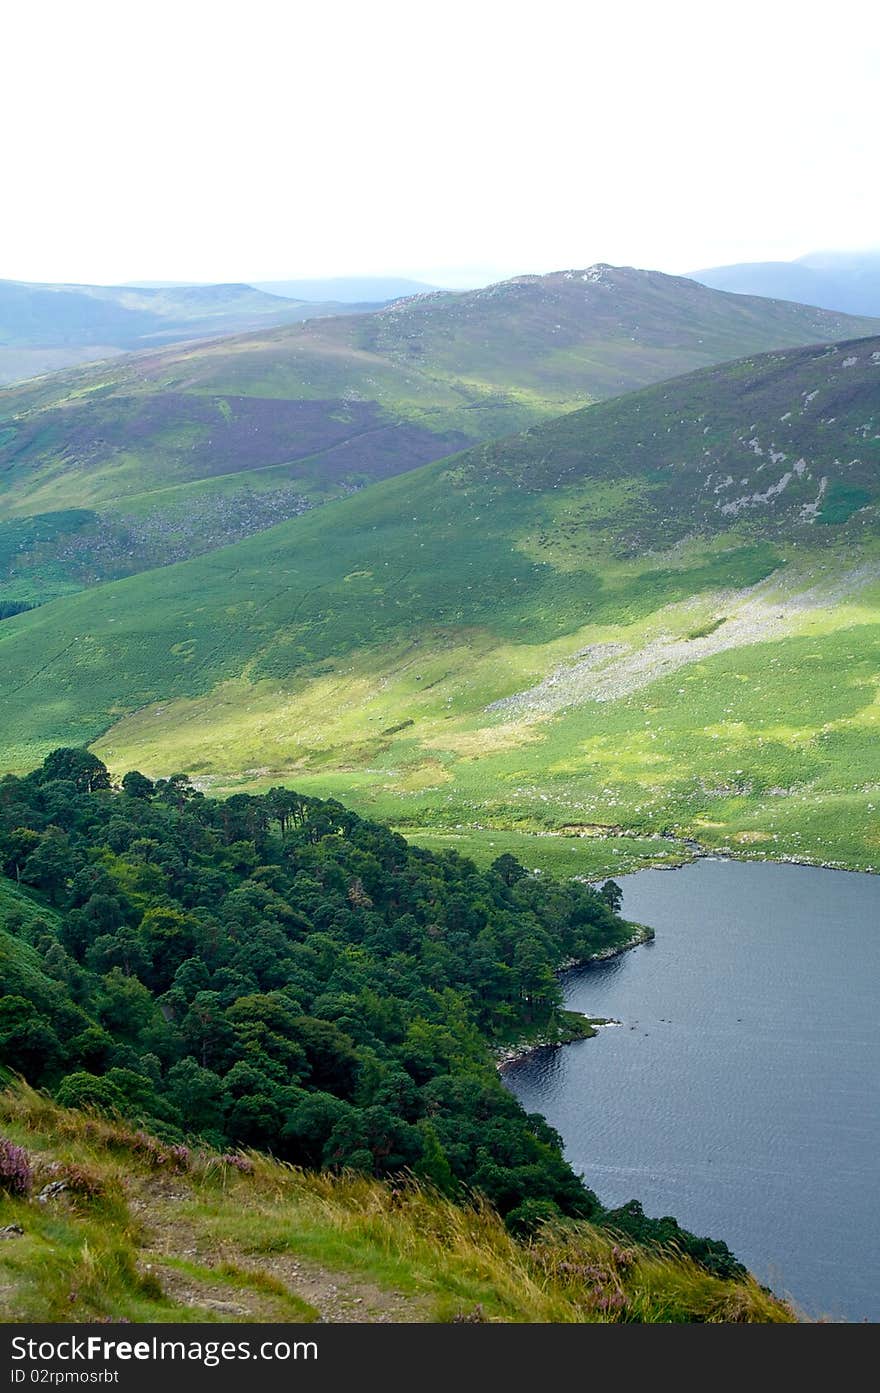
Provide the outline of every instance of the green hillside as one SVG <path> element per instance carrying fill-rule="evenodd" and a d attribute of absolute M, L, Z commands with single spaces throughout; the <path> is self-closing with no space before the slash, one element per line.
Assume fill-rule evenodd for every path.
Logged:
<path fill-rule="evenodd" d="M 582 1222 L 523 1241 L 513 1236 L 487 1206 L 466 1207 L 413 1183 L 392 1187 L 360 1174 L 311 1174 L 253 1154 L 222 1154 L 205 1149 L 176 1153 L 145 1133 L 56 1106 L 27 1089 L 0 1094 L 0 1133 L 25 1153 L 33 1175 L 31 1195 L 0 1195 L 0 1227 L 8 1230 L 0 1247 L 0 1318 L 7 1321 L 258 1322 L 441 1322 L 460 1321 L 586 1323 L 791 1323 L 795 1312 L 748 1277 L 715 1277 L 683 1255 L 657 1252 Z M 34 1191 L 45 1182 L 64 1186 L 51 1202 L 39 1204 Z"/>
<path fill-rule="evenodd" d="M 325 318 L 256 334 L 164 349 L 41 379 L 0 393 L 0 600 L 37 601 L 215 549 L 302 513 L 309 506 L 590 402 L 745 353 L 876 332 L 878 323 L 780 302 L 729 295 L 658 273 L 602 266 L 541 277 L 522 277 L 475 292 L 420 295 L 372 314 Z"/>
<path fill-rule="evenodd" d="M 710 844 L 866 867 L 880 864 L 876 811 L 880 563 L 877 530 L 880 338 L 743 359 L 608 402 L 383 483 L 210 556 L 105 586 L 0 623 L 0 680 L 6 695 L 3 764 L 21 770 L 57 744 L 91 742 L 114 769 L 164 774 L 183 768 L 218 790 L 295 780 L 304 791 L 342 795 L 359 808 L 476 851 L 499 832 L 526 838 L 533 865 L 542 864 L 541 833 L 695 837 Z M 637 851 L 676 852 L 680 845 L 660 841 Z M 568 842 L 575 866 L 588 840 Z"/>
<path fill-rule="evenodd" d="M 301 1253 L 405 1275 L 408 1243 L 387 1247 L 395 1232 L 386 1218 L 406 1196 L 425 1233 L 416 1268 L 428 1265 L 422 1294 L 451 1295 L 467 1269 L 457 1266 L 457 1232 L 473 1260 L 506 1254 L 520 1276 L 527 1270 L 504 1234 L 549 1247 L 532 1272 L 553 1287 L 553 1268 L 589 1248 L 604 1259 L 627 1249 L 600 1285 L 553 1318 L 658 1319 L 661 1306 L 641 1301 L 647 1270 L 666 1275 L 674 1320 L 688 1292 L 704 1319 L 740 1298 L 758 1319 L 785 1312 L 757 1288 L 723 1240 L 690 1234 L 673 1217 L 648 1217 L 636 1197 L 610 1209 L 565 1160 L 559 1136 L 537 1115 L 527 1113 L 504 1085 L 498 1065 L 512 1052 L 591 1038 L 598 1023 L 565 1009 L 558 974 L 567 965 L 623 951 L 653 934 L 619 917 L 620 888 L 535 877 L 507 855 L 482 872 L 466 857 L 428 852 L 343 807 L 278 787 L 264 795 L 211 800 L 180 776 L 155 783 L 133 772 L 114 790 L 105 766 L 85 749 L 58 749 L 26 777 L 0 780 L 0 1081 L 18 1075 L 28 1088 L 0 1099 L 0 1315 L 9 1309 L 9 1291 L 45 1304 L 76 1268 L 76 1230 L 64 1232 L 64 1218 L 111 1222 L 108 1264 L 121 1303 L 164 1293 L 136 1280 L 136 1249 L 150 1246 L 127 1220 L 124 1182 L 169 1240 L 173 1226 L 157 1180 L 171 1175 L 179 1211 L 173 1251 L 178 1259 L 229 1250 L 214 1282 L 278 1297 L 287 1289 L 257 1281 L 259 1271 L 280 1277 L 270 1252 Z M 503 1315 L 511 1288 L 500 1266 L 483 1263 L 486 1295 Z M 552 1317 L 529 1282 L 507 1318 Z M 234 1186 L 248 1213 L 218 1212 L 217 1203 Z M 214 1263 L 197 1261 L 179 1277 L 208 1283 Z M 277 1241 L 285 1207 L 298 1235 L 287 1248 Z M 238 1191 L 239 1174 L 275 1182 Z M 275 1164 L 242 1155 L 243 1147 L 272 1154 Z M 614 1278 L 644 1262 L 632 1286 Z M 51 1135 L 35 1147 L 25 1130 Z"/>

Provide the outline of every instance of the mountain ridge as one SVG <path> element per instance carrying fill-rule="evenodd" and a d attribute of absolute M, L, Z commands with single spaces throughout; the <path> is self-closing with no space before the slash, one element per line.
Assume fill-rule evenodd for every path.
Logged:
<path fill-rule="evenodd" d="M 438 291 L 393 303 L 374 313 L 310 319 L 303 324 L 159 349 L 0 392 L 0 581 L 10 600 L 31 602 L 191 555 L 243 537 L 325 500 L 603 397 L 741 354 L 878 328 L 880 323 L 714 292 L 684 278 L 604 265 L 542 277 L 522 276 L 473 292 Z"/>
<path fill-rule="evenodd" d="M 13 382 L 88 360 L 101 360 L 159 343 L 181 341 L 301 320 L 315 314 L 339 312 L 341 305 L 300 301 L 269 294 L 241 281 L 209 285 L 151 286 L 99 286 L 70 283 L 40 283 L 0 279 L 0 384 Z M 356 305 L 346 305 L 346 313 L 356 312 Z"/>
<path fill-rule="evenodd" d="M 426 830 L 547 833 L 581 823 L 648 837 L 661 833 L 736 849 L 872 868 L 877 864 L 871 786 L 878 780 L 874 698 L 880 642 L 877 521 L 880 433 L 877 411 L 880 338 L 778 352 L 715 367 L 608 401 L 391 479 L 208 556 L 94 589 L 0 623 L 0 674 L 8 694 L 3 763 L 22 768 L 53 744 L 90 742 L 115 771 L 141 766 L 151 775 L 185 768 L 207 788 L 230 790 L 293 778 L 302 789 L 341 797 L 367 813 Z"/>
<path fill-rule="evenodd" d="M 432 290 L 437 288 L 417 279 L 393 276 L 336 277 L 263 280 L 248 282 L 255 287 L 268 293 L 305 301 L 352 303 L 383 301 Z"/>
<path fill-rule="evenodd" d="M 735 293 L 780 297 L 847 313 L 877 315 L 880 311 L 880 251 L 859 253 L 812 253 L 793 261 L 778 261 L 730 264 L 688 273 L 689 277 L 710 287 Z"/>

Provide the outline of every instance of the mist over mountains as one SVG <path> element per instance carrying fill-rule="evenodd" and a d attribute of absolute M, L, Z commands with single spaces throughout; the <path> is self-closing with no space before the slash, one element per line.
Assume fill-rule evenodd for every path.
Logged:
<path fill-rule="evenodd" d="M 189 339 L 209 337 L 299 321 L 317 314 L 339 312 L 341 306 L 271 294 L 246 284 L 111 286 L 63 284 L 37 284 L 0 279 L 0 384 L 13 382 L 81 363 Z M 352 314 L 354 306 L 345 305 L 345 311 Z"/>
<path fill-rule="evenodd" d="M 690 273 L 693 279 L 712 288 L 747 295 L 757 295 L 790 300 L 857 315 L 880 315 L 880 249 L 862 252 L 824 252 L 812 253 L 791 262 L 777 261 L 736 264 L 711 268 Z"/>
<path fill-rule="evenodd" d="M 433 291 L 436 287 L 423 281 L 397 276 L 311 278 L 252 282 L 255 288 L 270 294 L 310 302 L 338 302 L 348 304 L 387 301 L 411 295 Z"/>

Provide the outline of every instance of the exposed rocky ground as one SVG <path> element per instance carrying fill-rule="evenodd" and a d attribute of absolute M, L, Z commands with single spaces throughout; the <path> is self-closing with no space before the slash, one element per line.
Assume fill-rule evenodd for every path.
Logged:
<path fill-rule="evenodd" d="M 836 605 L 853 596 L 880 577 L 880 562 L 867 562 L 833 578 L 827 578 L 801 589 L 808 577 L 778 573 L 744 591 L 718 592 L 714 598 L 715 619 L 707 626 L 712 631 L 691 636 L 662 632 L 635 650 L 620 642 L 592 644 L 552 671 L 540 684 L 493 703 L 486 709 L 517 717 L 557 712 L 589 701 L 606 702 L 622 698 L 681 668 L 730 649 L 781 638 L 794 631 L 806 613 Z M 706 607 L 704 598 L 673 608 L 678 616 L 691 609 L 695 615 Z"/>

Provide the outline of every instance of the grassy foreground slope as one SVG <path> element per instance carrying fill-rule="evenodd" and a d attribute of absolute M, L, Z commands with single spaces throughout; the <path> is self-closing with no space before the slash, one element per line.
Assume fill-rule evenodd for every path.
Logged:
<path fill-rule="evenodd" d="M 717 845 L 864 867 L 880 864 L 876 809 L 880 572 L 876 504 L 880 455 L 880 338 L 761 356 L 703 372 L 592 408 L 396 479 L 204 558 L 57 602 L 0 625 L 0 678 L 6 695 L 3 764 L 20 770 L 55 745 L 91 742 L 114 769 L 166 774 L 183 767 L 217 790 L 294 780 L 300 790 L 340 796 L 371 815 L 466 837 L 469 853 L 491 832 L 686 835 Z"/>
<path fill-rule="evenodd" d="M 0 1134 L 25 1149 L 33 1174 L 31 1196 L 0 1193 L 0 1230 L 15 1226 L 0 1245 L 0 1319 L 8 1321 L 88 1321 L 98 1319 L 171 1322 L 306 1321 L 409 1322 L 476 1320 L 511 1322 L 792 1322 L 795 1313 L 748 1278 L 721 1280 L 683 1256 L 647 1250 L 585 1223 L 541 1230 L 529 1241 L 515 1239 L 488 1206 L 459 1206 L 416 1184 L 391 1187 L 357 1174 L 314 1175 L 256 1155 L 177 1151 L 117 1123 L 58 1107 L 28 1089 L 0 1094 Z M 43 1183 L 62 1186 L 54 1198 L 40 1205 L 34 1196 Z"/>
<path fill-rule="evenodd" d="M 37 1111 L 64 1126 L 59 1107 L 98 1112 L 140 1128 L 107 1138 L 159 1182 L 136 1187 L 137 1211 L 158 1210 L 163 1236 L 177 1228 L 175 1256 L 190 1278 L 197 1241 L 180 1248 L 197 1215 L 180 1213 L 182 1176 L 254 1174 L 256 1163 L 241 1164 L 240 1148 L 258 1149 L 295 1168 L 368 1177 L 409 1192 L 413 1177 L 456 1204 L 413 1205 L 423 1237 L 440 1224 L 421 1256 L 436 1266 L 444 1240 L 479 1235 L 471 1220 L 477 1205 L 499 1253 L 517 1251 L 501 1242 L 499 1220 L 513 1236 L 553 1239 L 550 1263 L 585 1263 L 584 1239 L 614 1266 L 582 1300 L 584 1314 L 640 1317 L 640 1306 L 624 1297 L 616 1276 L 637 1263 L 614 1256 L 614 1244 L 685 1254 L 710 1274 L 738 1283 L 748 1275 L 723 1241 L 690 1234 L 671 1217 L 650 1218 L 636 1200 L 609 1210 L 565 1162 L 559 1137 L 539 1116 L 526 1114 L 499 1078 L 498 1060 L 512 1048 L 589 1037 L 593 1024 L 563 1009 L 557 973 L 564 965 L 633 944 L 635 927 L 617 914 L 618 889 L 533 878 L 509 856 L 482 874 L 464 857 L 434 855 L 342 808 L 278 788 L 266 796 L 212 801 L 179 778 L 157 784 L 133 774 L 115 791 L 104 766 L 85 750 L 57 750 L 27 778 L 0 780 L 0 864 L 18 883 L 0 882 L 0 1076 L 20 1075 L 55 1099 Z M 58 1226 L 36 1222 L 34 1215 L 64 1215 L 67 1200 L 125 1199 L 88 1166 L 90 1128 L 79 1127 L 67 1155 L 28 1159 L 2 1125 L 21 1114 L 0 1104 L 0 1194 L 38 1204 L 0 1225 L 3 1247 L 34 1229 L 50 1244 Z M 375 1208 L 393 1214 L 380 1236 L 391 1270 L 412 1242 L 393 1218 L 395 1196 L 374 1186 L 339 1186 L 302 1181 L 300 1196 L 350 1194 L 352 1242 L 375 1238 Z M 283 1170 L 276 1164 L 269 1173 L 275 1212 L 249 1209 L 225 1235 L 240 1248 L 264 1224 L 272 1252 L 284 1251 Z M 293 1217 L 296 1251 L 309 1224 L 299 1205 Z M 28 1272 L 39 1254 L 25 1243 L 15 1250 Z M 240 1260 L 230 1275 L 247 1287 Z M 107 1219 L 131 1221 L 109 1204 Z"/>
<path fill-rule="evenodd" d="M 312 504 L 592 401 L 741 354 L 875 332 L 879 323 L 797 305 L 715 292 L 686 279 L 599 265 L 588 270 L 518 278 L 476 292 L 419 295 L 376 313 L 319 319 L 266 332 L 170 348 L 47 378 L 0 394 L 0 585 L 3 599 L 38 600 L 213 549 L 299 514 Z"/>

